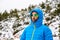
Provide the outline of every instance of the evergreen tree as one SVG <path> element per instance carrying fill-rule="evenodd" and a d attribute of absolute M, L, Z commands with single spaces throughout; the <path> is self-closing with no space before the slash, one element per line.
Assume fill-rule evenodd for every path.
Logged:
<path fill-rule="evenodd" d="M 45 7 L 45 3 L 42 2 L 41 6 L 43 10 Z"/>
<path fill-rule="evenodd" d="M 7 11 L 5 10 L 2 15 L 3 17 L 3 19 L 7 19 L 7 18 L 9 15 Z"/>

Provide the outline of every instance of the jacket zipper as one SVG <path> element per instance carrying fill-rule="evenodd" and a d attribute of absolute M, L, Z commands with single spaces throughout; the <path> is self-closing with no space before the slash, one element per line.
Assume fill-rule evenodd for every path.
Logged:
<path fill-rule="evenodd" d="M 36 31 L 36 26 L 34 24 L 34 31 L 33 29 L 31 40 L 33 40 L 35 29 Z"/>

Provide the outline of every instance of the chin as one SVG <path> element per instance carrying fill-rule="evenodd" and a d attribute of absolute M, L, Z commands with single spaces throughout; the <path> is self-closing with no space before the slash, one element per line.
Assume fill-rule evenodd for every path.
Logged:
<path fill-rule="evenodd" d="M 33 22 L 35 22 L 34 20 Z"/>

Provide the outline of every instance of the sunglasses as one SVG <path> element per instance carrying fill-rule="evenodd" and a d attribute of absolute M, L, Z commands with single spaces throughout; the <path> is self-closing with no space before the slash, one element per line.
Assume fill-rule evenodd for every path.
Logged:
<path fill-rule="evenodd" d="M 34 15 L 31 15 L 31 17 L 34 16 L 34 17 L 38 17 L 40 15 L 36 14 L 32 14 Z"/>

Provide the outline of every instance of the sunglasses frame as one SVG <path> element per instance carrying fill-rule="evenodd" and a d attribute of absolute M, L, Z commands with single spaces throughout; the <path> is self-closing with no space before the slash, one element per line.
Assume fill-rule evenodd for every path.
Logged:
<path fill-rule="evenodd" d="M 37 14 L 33 14 L 35 15 L 30 15 L 30 17 L 35 16 L 33 17 L 38 17 L 40 15 Z"/>

